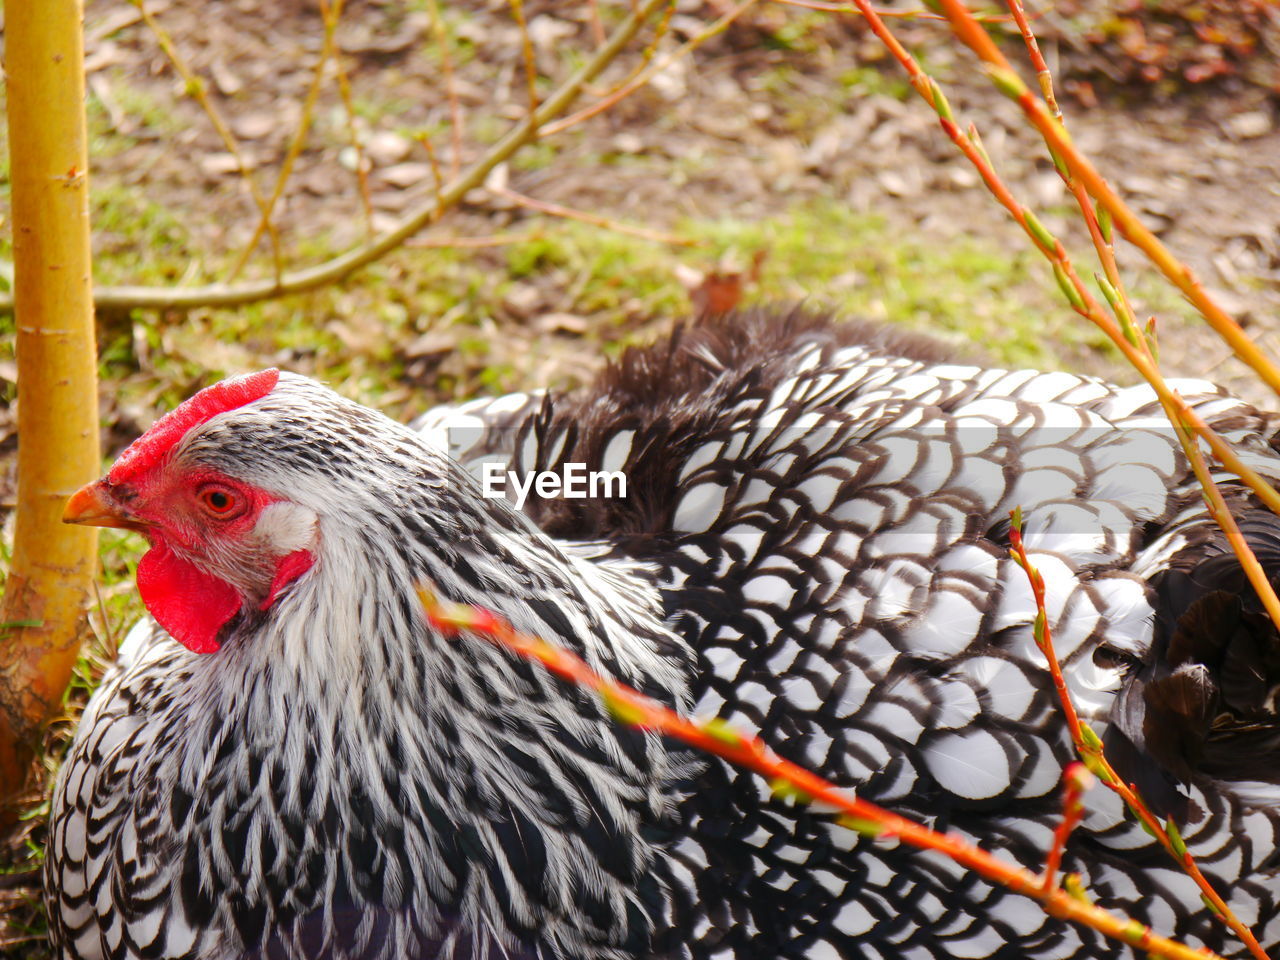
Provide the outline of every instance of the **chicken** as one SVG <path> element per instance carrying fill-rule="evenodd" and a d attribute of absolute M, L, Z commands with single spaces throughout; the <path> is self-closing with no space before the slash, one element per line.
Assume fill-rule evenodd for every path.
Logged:
<path fill-rule="evenodd" d="M 522 394 L 434 411 L 407 428 L 301 377 L 269 370 L 213 385 L 165 416 L 67 505 L 67 520 L 138 530 L 150 541 L 137 580 L 149 614 L 86 709 L 53 799 L 45 879 L 52 938 L 64 957 L 549 960 L 1120 957 L 1130 950 L 1046 915 L 1035 902 L 984 883 L 941 857 L 848 832 L 823 812 L 774 795 L 757 777 L 613 721 L 593 697 L 477 637 L 438 635 L 421 614 L 414 587 L 487 608 L 686 714 L 721 717 L 858 794 L 1039 869 L 1060 814 L 1059 781 L 1073 750 L 1031 629 L 1035 608 L 1025 575 L 1008 557 L 1009 510 L 1023 508 L 1027 548 L 1046 579 L 1048 615 L 1069 687 L 1084 719 L 1108 740 L 1126 777 L 1149 785 L 1156 806 L 1181 820 L 1189 848 L 1265 945 L 1279 942 L 1277 703 L 1280 646 L 1216 527 L 1151 391 L 1063 373 L 990 370 L 950 363 L 941 347 L 900 333 L 799 312 L 760 311 L 709 321 L 626 355 L 580 394 Z M 1243 950 L 1200 904 L 1199 892 L 1105 790 L 1095 790 L 1065 858 L 1096 899 L 1164 933 L 1230 953 Z M 1280 478 L 1279 421 L 1201 381 L 1177 386 L 1259 473 Z M 626 496 L 504 499 L 485 487 L 494 472 L 565 471 L 567 463 L 626 476 Z M 1223 485 L 1269 575 L 1280 569 L 1280 523 L 1229 476 Z"/>

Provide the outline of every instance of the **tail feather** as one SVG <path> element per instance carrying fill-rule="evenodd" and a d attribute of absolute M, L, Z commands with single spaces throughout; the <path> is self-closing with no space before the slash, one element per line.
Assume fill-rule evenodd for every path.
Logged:
<path fill-rule="evenodd" d="M 1177 787 L 1201 776 L 1223 781 L 1280 781 L 1280 636 L 1222 533 L 1181 552 L 1155 580 L 1155 637 L 1148 660 L 1129 680 L 1114 705 L 1105 742 L 1109 757 L 1121 776 L 1137 785 L 1156 812 L 1187 821 L 1195 815 Z M 1239 525 L 1272 584 L 1280 582 L 1280 517 L 1256 508 Z"/>

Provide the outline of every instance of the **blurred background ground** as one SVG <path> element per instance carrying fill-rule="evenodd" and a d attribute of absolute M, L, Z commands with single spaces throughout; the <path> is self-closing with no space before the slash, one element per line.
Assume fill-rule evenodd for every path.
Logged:
<path fill-rule="evenodd" d="M 714 268 L 724 254 L 744 266 L 760 256 L 760 282 L 745 289 L 748 298 L 802 298 L 980 343 L 1000 361 L 1114 373 L 1114 360 L 1062 304 L 1049 275 L 858 19 L 764 4 L 610 113 L 519 154 L 504 172 L 512 190 L 702 242 L 685 249 L 537 215 L 482 190 L 425 237 L 506 235 L 521 242 L 482 250 L 403 250 L 332 289 L 238 310 L 101 316 L 109 446 L 122 444 L 162 406 L 229 370 L 277 363 L 334 380 L 340 388 L 407 415 L 437 400 L 489 391 L 578 382 L 600 363 L 601 346 L 654 334 L 689 308 L 681 277 Z M 1280 299 L 1280 132 L 1276 132 L 1280 9 L 1265 0 L 1066 0 L 1051 9 L 1033 8 L 1077 141 L 1158 233 L 1268 346 Z M 185 285 L 223 278 L 256 224 L 254 206 L 229 154 L 128 0 L 89 0 L 87 23 L 97 282 Z M 321 48 L 324 30 L 314 0 L 151 0 L 148 6 L 201 77 L 236 135 L 265 193 L 288 146 Z M 337 33 L 369 174 L 374 229 L 430 196 L 433 179 L 422 137 L 448 162 L 448 108 L 426 0 L 350 0 Z M 941 23 L 898 21 L 902 36 L 947 88 L 961 121 L 976 123 L 997 166 L 1022 199 L 1085 260 L 1068 195 L 1016 110 L 984 80 Z M 347 113 L 329 81 L 278 215 L 288 263 L 304 265 L 360 240 L 368 228 L 353 175 Z M 469 160 L 523 113 L 527 103 L 519 39 L 507 2 L 447 4 Z M 1200 334 L 1182 300 L 1145 270 L 1128 274 L 1139 312 L 1159 315 L 1169 369 L 1254 386 L 1223 360 L 1227 351 Z M 532 2 L 524 5 L 541 72 L 560 77 L 591 48 L 588 3 Z M 729 6 L 722 1 L 680 0 L 668 43 L 685 39 Z M 245 275 L 266 275 L 270 260 L 265 241 Z M 1 356 L 0 375 L 12 382 L 12 360 Z"/>
<path fill-rule="evenodd" d="M 515 156 L 494 182 L 537 199 L 697 242 L 680 246 L 531 212 L 494 190 L 478 190 L 420 240 L 497 236 L 513 242 L 491 247 L 443 249 L 410 245 L 332 288 L 231 310 L 101 312 L 99 316 L 105 451 L 113 454 L 165 408 L 226 373 L 274 364 L 325 378 L 343 392 L 406 418 L 438 402 L 502 390 L 579 384 L 625 343 L 653 337 L 692 311 L 690 291 L 708 271 L 742 271 L 745 300 L 799 299 L 926 330 L 1001 363 L 1055 367 L 1133 380 L 1109 346 L 1066 307 L 1047 267 L 985 191 L 878 43 L 857 19 L 763 3 L 614 110 Z M 1273 355 L 1280 312 L 1280 7 L 1268 0 L 1065 0 L 1051 7 L 1029 3 L 1077 143 L 1162 238 Z M 183 285 L 225 279 L 256 225 L 255 207 L 230 155 L 129 0 L 89 0 L 86 21 L 96 281 L 103 284 Z M 349 115 L 331 78 L 319 96 L 312 129 L 278 213 L 286 266 L 307 265 L 358 242 L 433 195 L 429 140 L 441 166 L 451 161 L 448 102 L 427 0 L 349 0 L 336 35 L 352 90 Z M 148 6 L 202 78 L 266 193 L 286 152 L 323 45 L 323 27 L 315 0 L 150 0 Z M 977 123 L 988 151 L 1016 194 L 1067 242 L 1086 277 L 1093 269 L 1071 201 L 1035 138 L 938 22 L 892 21 L 911 49 L 945 85 L 958 120 Z M 499 137 L 528 107 L 519 36 L 506 1 L 445 4 L 465 131 L 463 163 Z M 1120 259 L 1139 315 L 1158 315 L 1166 370 L 1217 379 L 1260 401 L 1266 396 L 1172 290 L 1124 248 Z M 590 4 L 531 0 L 524 5 L 539 70 L 553 81 L 592 50 Z M 106 531 L 103 645 L 137 613 L 130 572 L 140 544 Z M 38 911 L 19 904 L 0 938 L 0 956 L 44 957 Z M 722 0 L 679 0 L 663 50 L 687 38 L 730 7 Z M 0 511 L 12 502 L 13 408 L 0 406 Z M 0 391 L 15 397 L 11 319 L 0 319 Z M 353 127 L 368 165 L 369 216 L 356 189 Z M 83 667 L 71 702 L 81 702 L 101 669 L 101 648 Z M 0 904 L 28 903 L 29 887 L 0 873 Z M 264 241 L 243 276 L 269 276 L 271 256 Z M 42 839 L 35 805 L 30 850 Z M 623 78 L 620 64 L 601 85 Z"/>

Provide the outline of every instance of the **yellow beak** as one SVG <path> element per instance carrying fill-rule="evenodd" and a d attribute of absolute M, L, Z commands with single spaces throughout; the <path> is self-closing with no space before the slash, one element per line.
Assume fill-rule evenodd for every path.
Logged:
<path fill-rule="evenodd" d="M 132 514 L 113 496 L 104 480 L 97 480 L 78 490 L 68 501 L 63 516 L 63 522 L 96 526 L 120 528 L 140 531 L 145 529 L 146 524 Z"/>

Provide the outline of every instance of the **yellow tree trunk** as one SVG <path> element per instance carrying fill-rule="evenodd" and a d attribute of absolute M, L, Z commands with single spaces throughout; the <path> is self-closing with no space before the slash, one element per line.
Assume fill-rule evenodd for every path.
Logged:
<path fill-rule="evenodd" d="M 0 619 L 8 627 L 0 627 L 0 828 L 13 819 L 12 800 L 23 790 L 43 726 L 58 712 L 76 658 L 95 567 L 96 541 L 94 529 L 60 523 L 66 498 L 99 471 L 96 364 L 91 283 L 83 61 L 83 0 L 22 0 L 5 4 L 5 65 L 11 169 L 18 369 L 18 494 L 14 551 Z"/>

